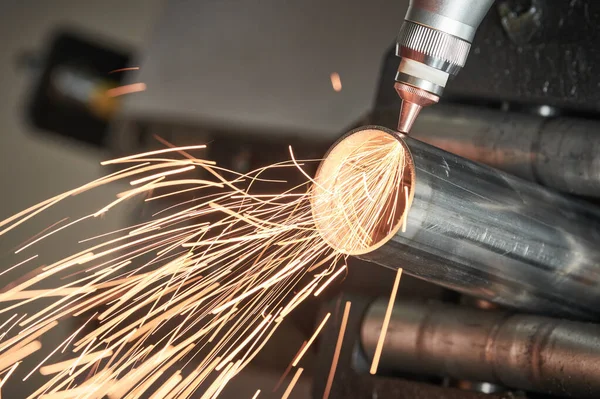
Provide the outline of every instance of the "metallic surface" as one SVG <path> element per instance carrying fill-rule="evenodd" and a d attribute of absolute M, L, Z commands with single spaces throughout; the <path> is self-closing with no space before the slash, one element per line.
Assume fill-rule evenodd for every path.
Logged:
<path fill-rule="evenodd" d="M 380 370 L 429 374 L 469 380 L 495 382 L 513 388 L 578 397 L 595 398 L 600 396 L 600 325 L 581 323 L 536 316 L 512 314 L 507 312 L 472 309 L 449 304 L 402 301 L 396 303 L 389 326 L 380 363 Z M 388 301 L 381 300 L 374 303 L 367 312 L 364 318 L 361 331 L 362 346 L 368 357 L 372 357 L 378 338 Z"/>
<path fill-rule="evenodd" d="M 399 232 L 379 248 L 359 257 L 393 269 L 401 267 L 409 274 L 469 295 L 507 306 L 548 314 L 555 314 L 594 319 L 600 317 L 600 210 L 588 204 L 576 201 L 486 166 L 474 163 L 407 136 L 379 127 L 363 127 L 348 134 L 357 134 L 366 129 L 377 129 L 383 134 L 391 134 L 404 144 L 411 156 L 415 175 L 411 190 L 414 197 L 407 219 L 406 233 Z"/>
<path fill-rule="evenodd" d="M 505 171 L 525 179 L 568 193 L 591 197 L 600 197 L 600 121 L 561 117 L 548 119 L 541 116 L 466 106 L 441 104 L 424 111 L 411 130 L 411 136 L 455 154 Z"/>
<path fill-rule="evenodd" d="M 340 356 L 333 381 L 329 399 L 391 399 L 525 399 L 524 395 L 513 392 L 490 394 L 463 390 L 455 387 L 440 386 L 440 378 L 419 378 L 415 381 L 415 375 L 400 375 L 396 373 L 391 377 L 377 376 L 370 375 L 368 371 L 369 366 L 365 362 L 365 357 L 360 347 L 360 332 L 363 321 L 363 317 L 368 307 L 373 302 L 371 298 L 345 293 L 322 304 L 320 320 L 328 311 L 332 314 L 320 335 L 315 364 L 312 398 L 319 399 L 324 398 L 324 391 L 332 362 L 332 358 L 339 332 L 343 306 L 346 301 L 351 301 L 351 307 Z M 427 285 L 420 281 L 412 279 L 408 276 L 404 276 L 409 284 L 401 284 L 400 291 L 408 290 L 411 296 L 420 296 L 421 292 L 415 286 L 423 287 Z"/>
<path fill-rule="evenodd" d="M 469 42 L 472 42 L 476 31 L 483 18 L 495 0 L 411 0 L 405 20 L 421 24 L 443 32 Z"/>
<path fill-rule="evenodd" d="M 444 88 L 429 81 L 413 76 L 403 73 L 397 72 L 395 76 L 396 83 L 412 86 L 416 89 L 425 91 L 433 95 L 440 96 L 443 92 Z"/>
<path fill-rule="evenodd" d="M 397 50 L 397 55 L 401 57 L 407 57 L 448 73 L 453 75 L 459 72 L 464 65 L 470 49 L 470 43 L 437 30 L 415 23 L 407 21 L 402 26 L 398 35 Z"/>
<path fill-rule="evenodd" d="M 411 130 L 411 128 L 420 112 L 423 107 L 437 103 L 439 99 L 438 96 L 412 86 L 407 85 L 403 83 L 397 82 L 395 84 L 395 88 L 399 95 L 403 100 L 401 107 L 398 127 L 398 131 L 403 132 L 407 132 Z"/>

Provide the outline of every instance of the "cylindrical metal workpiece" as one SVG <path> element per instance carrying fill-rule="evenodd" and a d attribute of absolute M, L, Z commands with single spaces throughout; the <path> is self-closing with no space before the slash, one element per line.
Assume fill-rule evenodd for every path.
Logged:
<path fill-rule="evenodd" d="M 387 332 L 379 365 L 379 371 L 407 372 L 451 377 L 458 379 L 496 383 L 512 388 L 579 397 L 600 398 L 600 325 L 581 323 L 530 315 L 517 315 L 502 311 L 472 309 L 449 304 L 402 301 L 395 304 Z M 362 346 L 366 355 L 372 358 L 379 337 L 387 301 L 381 300 L 371 305 L 364 318 L 361 330 Z"/>
<path fill-rule="evenodd" d="M 468 106 L 441 104 L 423 111 L 411 130 L 411 136 L 455 154 L 508 172 L 515 175 L 567 193 L 600 198 L 600 122 L 575 118 L 560 117 L 549 119 L 541 116 L 491 110 Z"/>
<path fill-rule="evenodd" d="M 585 319 L 597 319 L 600 315 L 600 209 L 585 203 L 574 200 L 489 167 L 464 159 L 402 134 L 380 127 L 363 127 L 353 131 L 334 144 L 320 167 L 316 180 L 323 181 L 325 172 L 341 159 L 340 154 L 359 143 L 387 136 L 397 139 L 405 149 L 407 160 L 404 170 L 409 179 L 411 203 L 406 216 L 406 232 L 398 230 L 366 250 L 354 254 L 365 260 L 390 268 L 403 268 L 407 273 L 465 294 L 507 306 L 544 314 L 563 315 Z M 328 206 L 335 206 L 333 198 Z M 320 212 L 328 212 L 325 206 Z"/>

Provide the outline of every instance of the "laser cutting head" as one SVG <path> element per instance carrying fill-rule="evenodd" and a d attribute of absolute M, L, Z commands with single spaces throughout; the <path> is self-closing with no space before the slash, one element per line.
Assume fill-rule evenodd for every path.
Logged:
<path fill-rule="evenodd" d="M 465 64 L 476 30 L 492 4 L 494 0 L 411 0 L 405 19 L 397 38 L 396 55 L 402 57 L 396 76 L 395 88 L 402 100 L 398 126 L 399 132 L 409 132 L 422 107 L 437 103 L 450 76 L 456 75 Z"/>

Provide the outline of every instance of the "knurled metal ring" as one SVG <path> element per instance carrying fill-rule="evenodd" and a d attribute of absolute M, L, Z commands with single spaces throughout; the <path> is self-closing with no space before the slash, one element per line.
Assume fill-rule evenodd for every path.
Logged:
<path fill-rule="evenodd" d="M 396 51 L 396 55 L 418 61 L 432 67 L 454 75 L 458 73 L 465 64 L 471 45 L 467 42 L 449 34 L 421 25 L 405 20 L 398 35 Z"/>
<path fill-rule="evenodd" d="M 443 92 L 444 88 L 429 81 L 424 79 L 418 78 L 414 76 L 399 72 L 397 72 L 395 77 L 395 81 L 401 83 L 407 84 L 413 86 L 431 93 L 437 96 L 441 96 Z"/>

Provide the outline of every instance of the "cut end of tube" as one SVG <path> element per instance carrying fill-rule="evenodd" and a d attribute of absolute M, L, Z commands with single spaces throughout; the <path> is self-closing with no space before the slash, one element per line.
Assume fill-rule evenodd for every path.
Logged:
<path fill-rule="evenodd" d="M 408 212 L 414 194 L 413 185 L 415 174 L 413 162 L 408 148 L 399 133 L 378 126 L 370 126 L 354 130 L 341 139 L 332 147 L 319 167 L 313 187 L 311 203 L 313 217 L 317 230 L 326 243 L 339 252 L 350 255 L 360 255 L 374 251 L 394 236 L 402 227 L 404 216 Z"/>

